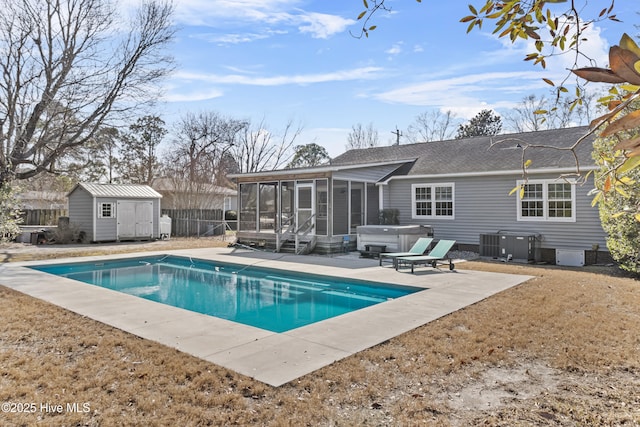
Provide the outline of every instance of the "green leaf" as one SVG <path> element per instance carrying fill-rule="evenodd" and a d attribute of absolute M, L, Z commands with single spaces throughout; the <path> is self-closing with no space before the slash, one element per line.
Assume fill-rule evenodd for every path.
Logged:
<path fill-rule="evenodd" d="M 361 19 L 366 15 L 367 11 L 368 10 L 366 10 L 362 12 L 358 15 L 357 20 L 360 20 Z"/>
<path fill-rule="evenodd" d="M 532 164 L 532 160 L 528 159 L 524 164 L 524 167 L 527 168 Z"/>
<path fill-rule="evenodd" d="M 479 20 L 475 20 L 471 22 L 470 23 L 467 28 L 466 32 L 469 33 L 473 30 L 474 26 L 479 22 L 482 22 Z"/>
<path fill-rule="evenodd" d="M 616 186 L 615 189 L 619 194 L 625 198 L 629 198 L 629 193 L 626 192 L 622 187 L 618 186 Z"/>
<path fill-rule="evenodd" d="M 367 10 L 369 7 L 367 0 L 363 0 L 363 1 L 364 6 Z"/>
<path fill-rule="evenodd" d="M 640 156 L 637 156 L 629 158 L 618 168 L 618 173 L 623 174 L 639 166 L 640 166 Z"/>
<path fill-rule="evenodd" d="M 624 85 L 620 85 L 620 88 L 626 91 L 631 92 L 635 92 L 639 90 L 640 90 L 640 86 L 636 85 L 626 84 L 622 84 Z"/>

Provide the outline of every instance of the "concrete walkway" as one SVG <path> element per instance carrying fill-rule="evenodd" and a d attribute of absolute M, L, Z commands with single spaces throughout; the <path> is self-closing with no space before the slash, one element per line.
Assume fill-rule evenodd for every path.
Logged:
<path fill-rule="evenodd" d="M 0 284 L 144 338 L 153 340 L 274 386 L 278 386 L 368 348 L 528 280 L 528 276 L 511 275 L 461 270 L 417 268 L 414 275 L 407 270 L 395 271 L 391 266 L 380 267 L 377 260 L 360 259 L 355 256 L 328 257 L 287 255 L 221 248 L 166 251 L 160 253 L 278 269 L 421 287 L 426 290 L 283 333 L 276 333 L 154 302 L 133 296 L 25 268 L 32 265 L 128 258 L 160 254 L 157 252 L 0 264 Z"/>

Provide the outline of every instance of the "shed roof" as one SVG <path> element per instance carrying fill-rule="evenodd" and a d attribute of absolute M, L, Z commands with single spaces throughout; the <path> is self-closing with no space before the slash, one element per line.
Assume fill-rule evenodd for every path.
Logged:
<path fill-rule="evenodd" d="M 69 196 L 80 187 L 95 197 L 108 197 L 117 198 L 140 199 L 153 199 L 160 198 L 163 196 L 151 188 L 150 186 L 137 184 L 112 184 L 90 183 L 79 183 L 70 191 Z"/>

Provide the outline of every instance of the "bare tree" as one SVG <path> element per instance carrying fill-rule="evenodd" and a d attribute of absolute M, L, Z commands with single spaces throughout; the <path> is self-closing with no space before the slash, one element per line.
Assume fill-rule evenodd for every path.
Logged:
<path fill-rule="evenodd" d="M 377 129 L 374 128 L 372 122 L 365 128 L 360 122 L 352 127 L 352 131 L 348 134 L 346 149 L 355 149 L 375 147 L 379 145 L 379 135 Z"/>
<path fill-rule="evenodd" d="M 69 151 L 62 157 L 59 160 L 56 167 L 57 171 L 76 181 L 85 181 L 100 182 L 105 181 L 111 183 L 116 182 L 116 170 L 119 166 L 119 147 L 122 137 L 118 129 L 114 127 L 103 127 L 95 133 L 93 138 L 88 141 L 82 146 Z"/>
<path fill-rule="evenodd" d="M 247 122 L 240 120 L 225 117 L 213 111 L 197 113 L 188 113 L 179 120 L 175 127 L 175 137 L 169 157 L 170 168 L 188 182 L 213 183 L 221 183 L 228 172 L 224 166 L 229 166 L 227 154 L 237 141 L 242 130 L 248 126 Z"/>
<path fill-rule="evenodd" d="M 421 113 L 417 116 L 412 124 L 410 124 L 407 130 L 407 138 L 412 142 L 422 142 L 439 141 L 452 139 L 454 134 L 456 125 L 455 114 L 449 110 L 445 112 L 438 110 L 434 110 Z"/>
<path fill-rule="evenodd" d="M 557 101 L 550 101 L 544 96 L 539 97 L 535 94 L 531 94 L 522 99 L 520 103 L 509 112 L 504 115 L 505 122 L 510 129 L 518 133 L 523 132 L 536 131 L 550 129 L 557 129 L 586 124 L 590 123 L 594 115 L 594 106 L 595 94 L 583 92 L 580 102 L 574 104 L 574 100 L 563 98 Z"/>
<path fill-rule="evenodd" d="M 268 130 L 264 120 L 254 126 L 248 126 L 240 136 L 238 143 L 235 145 L 232 151 L 240 170 L 237 172 L 248 173 L 269 170 L 275 170 L 287 164 L 291 159 L 293 155 L 293 148 L 298 137 L 302 131 L 302 125 L 294 126 L 293 121 L 289 121 L 282 132 L 275 134 Z"/>
<path fill-rule="evenodd" d="M 546 109 L 548 101 L 544 96 L 539 97 L 534 94 L 530 94 L 522 99 L 520 103 L 510 111 L 504 114 L 504 118 L 507 125 L 517 133 L 533 131 L 538 131 L 546 128 L 543 116 L 537 113 Z"/>
<path fill-rule="evenodd" d="M 165 178 L 154 181 L 154 187 L 167 195 L 166 201 L 176 208 L 223 209 L 224 197 L 220 194 L 228 185 L 226 174 L 238 171 L 230 151 L 239 138 L 240 132 L 249 124 L 244 121 L 225 117 L 214 111 L 196 113 L 188 113 L 182 116 L 174 127 L 174 138 L 165 159 Z"/>
<path fill-rule="evenodd" d="M 375 147 L 379 145 L 379 138 L 378 131 L 373 127 L 373 123 L 370 123 L 366 128 L 360 123 L 352 126 L 352 130 L 347 137 L 346 150 Z"/>
<path fill-rule="evenodd" d="M 173 37 L 174 33 L 170 20 L 174 7 L 163 1 L 144 1 L 126 30 L 127 25 L 124 19 L 116 14 L 114 5 L 108 0 L 22 0 L 14 2 L 3 1 L 0 11 L 0 47 L 3 52 L 0 64 L 0 185 L 13 178 L 22 179 L 32 177 L 44 171 L 55 172 L 57 160 L 67 152 L 88 142 L 102 126 L 131 114 L 132 110 L 147 104 L 156 99 L 155 84 L 172 69 L 170 58 L 164 55 L 163 50 Z"/>

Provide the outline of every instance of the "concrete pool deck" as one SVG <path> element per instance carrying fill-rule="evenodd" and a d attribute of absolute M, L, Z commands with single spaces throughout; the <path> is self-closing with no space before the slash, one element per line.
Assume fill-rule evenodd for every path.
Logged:
<path fill-rule="evenodd" d="M 395 271 L 391 266 L 380 267 L 377 260 L 360 259 L 352 255 L 335 257 L 301 256 L 220 248 L 209 248 L 124 254 L 0 264 L 0 284 L 141 337 L 152 340 L 232 370 L 273 386 L 279 386 L 365 349 L 371 347 L 528 280 L 530 276 L 512 275 L 464 270 L 418 268 L 414 275 L 407 270 Z M 168 254 L 293 271 L 421 287 L 426 290 L 282 333 L 276 333 L 158 303 L 96 286 L 40 272 L 25 267 L 39 265 L 141 257 Z"/>

